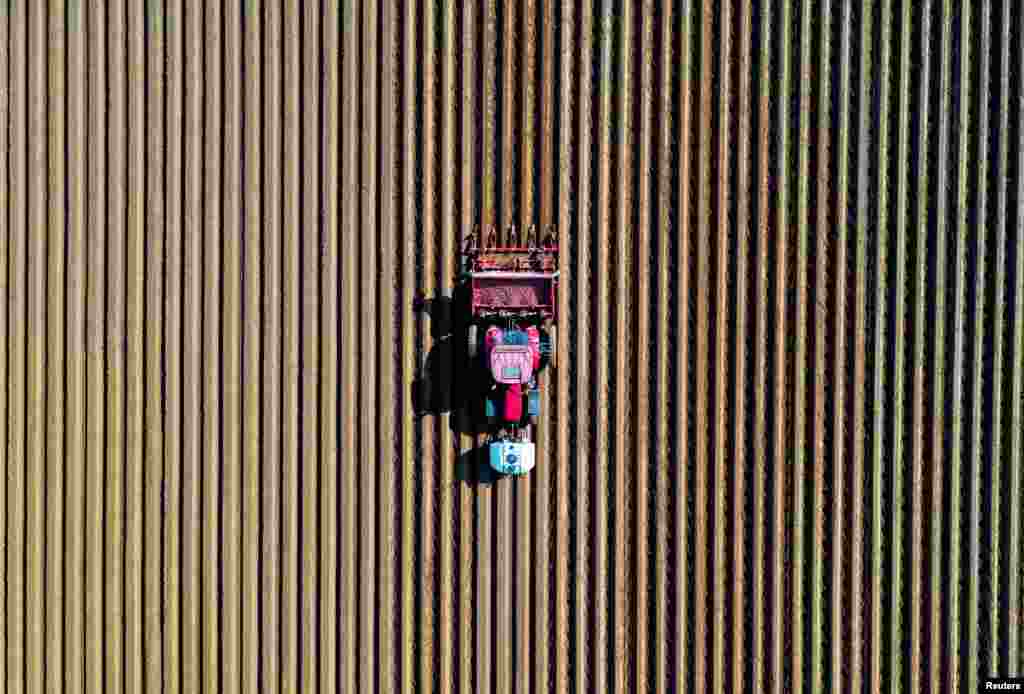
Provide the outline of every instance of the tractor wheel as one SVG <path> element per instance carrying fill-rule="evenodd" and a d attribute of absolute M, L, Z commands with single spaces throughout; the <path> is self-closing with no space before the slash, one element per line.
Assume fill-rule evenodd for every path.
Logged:
<path fill-rule="evenodd" d="M 557 367 L 557 328 L 555 325 L 551 325 L 548 331 L 548 336 L 550 352 L 549 357 L 549 362 L 552 367 Z"/>
<path fill-rule="evenodd" d="M 478 332 L 477 325 L 473 324 L 468 327 L 468 334 L 467 351 L 470 359 L 476 359 L 478 348 Z"/>

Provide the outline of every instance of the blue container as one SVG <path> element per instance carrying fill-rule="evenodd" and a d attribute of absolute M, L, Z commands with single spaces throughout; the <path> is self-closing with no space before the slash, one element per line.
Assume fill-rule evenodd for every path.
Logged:
<path fill-rule="evenodd" d="M 489 445 L 489 460 L 491 468 L 500 474 L 519 475 L 529 472 L 535 465 L 535 444 L 528 442 L 495 441 Z"/>

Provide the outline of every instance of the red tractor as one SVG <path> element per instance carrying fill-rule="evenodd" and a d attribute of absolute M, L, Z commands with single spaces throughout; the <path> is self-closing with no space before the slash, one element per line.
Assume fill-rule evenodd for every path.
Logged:
<path fill-rule="evenodd" d="M 478 234 L 471 234 L 462 248 L 463 272 L 460 279 L 468 289 L 470 313 L 467 329 L 467 353 L 471 361 L 479 360 L 487 377 L 483 404 L 490 431 L 489 460 L 492 468 L 503 474 L 524 474 L 535 465 L 533 434 L 540 411 L 538 373 L 556 358 L 555 318 L 558 274 L 557 243 L 552 232 L 541 240 L 531 227 L 524 244 L 512 227 L 504 246 L 499 246 L 493 228 L 481 247 Z"/>

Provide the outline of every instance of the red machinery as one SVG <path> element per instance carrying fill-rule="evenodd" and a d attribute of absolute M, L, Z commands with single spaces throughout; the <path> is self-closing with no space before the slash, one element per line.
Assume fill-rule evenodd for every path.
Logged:
<path fill-rule="evenodd" d="M 558 249 L 553 232 L 540 239 L 532 227 L 523 242 L 512 227 L 504 244 L 499 246 L 493 228 L 480 246 L 478 233 L 468 236 L 462 250 L 463 266 L 462 281 L 469 286 L 470 312 L 466 339 L 470 360 L 481 359 L 490 380 L 484 404 L 485 413 L 491 428 L 490 461 L 493 468 L 502 473 L 521 474 L 532 468 L 535 460 L 533 433 L 540 407 L 537 373 L 555 359 L 556 335 L 553 323 L 556 316 Z"/>

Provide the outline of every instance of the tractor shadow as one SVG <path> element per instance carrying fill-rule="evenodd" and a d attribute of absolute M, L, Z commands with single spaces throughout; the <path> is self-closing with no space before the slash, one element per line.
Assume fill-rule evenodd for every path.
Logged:
<path fill-rule="evenodd" d="M 457 452 L 466 433 L 486 431 L 487 423 L 482 410 L 484 397 L 488 383 L 488 376 L 479 361 L 469 359 L 467 342 L 470 311 L 469 291 L 460 285 L 450 297 L 440 293 L 432 297 L 418 297 L 413 306 L 415 312 L 429 316 L 429 330 L 434 344 L 417 370 L 411 386 L 411 397 L 415 419 L 450 413 L 448 441 Z M 504 476 L 492 470 L 487 462 L 487 446 L 483 445 L 458 454 L 455 465 L 455 477 L 459 482 L 472 485 L 493 483 Z"/>
<path fill-rule="evenodd" d="M 472 486 L 493 484 L 507 476 L 494 470 L 490 465 L 487 458 L 488 454 L 487 446 L 483 445 L 464 452 L 457 457 L 455 467 L 455 478 L 458 482 Z"/>

